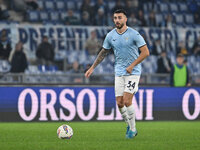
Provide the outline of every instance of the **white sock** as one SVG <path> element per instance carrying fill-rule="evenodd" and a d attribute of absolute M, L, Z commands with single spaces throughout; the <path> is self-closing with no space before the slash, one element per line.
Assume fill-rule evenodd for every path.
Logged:
<path fill-rule="evenodd" d="M 130 130 L 135 131 L 136 131 L 135 117 L 135 110 L 133 104 L 131 104 L 131 105 L 127 107 L 127 113 L 129 118 L 130 124 Z"/>
<path fill-rule="evenodd" d="M 121 112 L 122 117 L 127 124 L 128 125 L 130 126 L 130 123 L 129 118 L 127 113 L 127 109 L 125 105 L 124 107 L 120 108 L 119 107 L 120 114 Z"/>

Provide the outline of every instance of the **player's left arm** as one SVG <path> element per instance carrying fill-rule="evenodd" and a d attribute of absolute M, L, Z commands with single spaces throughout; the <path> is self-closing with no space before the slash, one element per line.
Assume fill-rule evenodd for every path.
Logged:
<path fill-rule="evenodd" d="M 126 68 L 126 71 L 129 73 L 131 73 L 133 69 L 137 64 L 141 63 L 144 59 L 150 55 L 149 50 L 146 44 L 142 46 L 138 49 L 141 51 L 141 52 L 139 56 L 131 65 Z"/>

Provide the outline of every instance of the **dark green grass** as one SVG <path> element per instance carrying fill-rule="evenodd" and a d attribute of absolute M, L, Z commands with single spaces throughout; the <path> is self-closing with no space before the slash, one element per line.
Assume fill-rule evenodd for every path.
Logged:
<path fill-rule="evenodd" d="M 125 139 L 125 131 L 126 126 L 124 122 L 59 122 L 25 123 L 0 123 L 0 150 L 134 150 L 138 149 L 151 150 L 166 150 L 170 149 L 181 150 L 186 149 L 190 150 L 195 149 L 200 149 L 200 122 L 196 121 L 194 122 L 167 122 L 137 122 L 138 136 L 134 139 L 129 140 Z M 58 139 L 56 133 L 57 127 L 61 125 L 67 123 L 73 128 L 74 132 L 72 139 L 68 140 L 64 140 Z"/>

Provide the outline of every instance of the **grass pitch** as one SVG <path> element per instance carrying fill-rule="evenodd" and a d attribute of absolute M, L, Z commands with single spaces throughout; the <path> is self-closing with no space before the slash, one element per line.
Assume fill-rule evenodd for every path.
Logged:
<path fill-rule="evenodd" d="M 160 150 L 171 149 L 178 150 L 182 149 L 195 150 L 200 149 L 200 121 L 176 122 L 169 122 L 165 121 L 163 122 L 137 122 L 138 136 L 134 139 L 125 139 L 126 124 L 123 122 L 53 122 L 31 123 L 0 123 L 0 150 L 152 150 Z M 57 138 L 56 129 L 63 124 L 69 124 L 73 128 L 74 132 L 72 139 L 68 140 L 62 140 Z"/>

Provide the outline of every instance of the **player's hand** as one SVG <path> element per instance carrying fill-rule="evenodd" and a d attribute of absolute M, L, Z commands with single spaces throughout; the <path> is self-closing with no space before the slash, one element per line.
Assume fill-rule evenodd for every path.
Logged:
<path fill-rule="evenodd" d="M 85 74 L 85 77 L 88 78 L 89 78 L 92 73 L 93 73 L 94 69 L 91 67 L 90 67 Z"/>
<path fill-rule="evenodd" d="M 126 71 L 131 74 L 133 69 L 133 68 L 134 67 L 130 66 L 126 68 Z"/>

